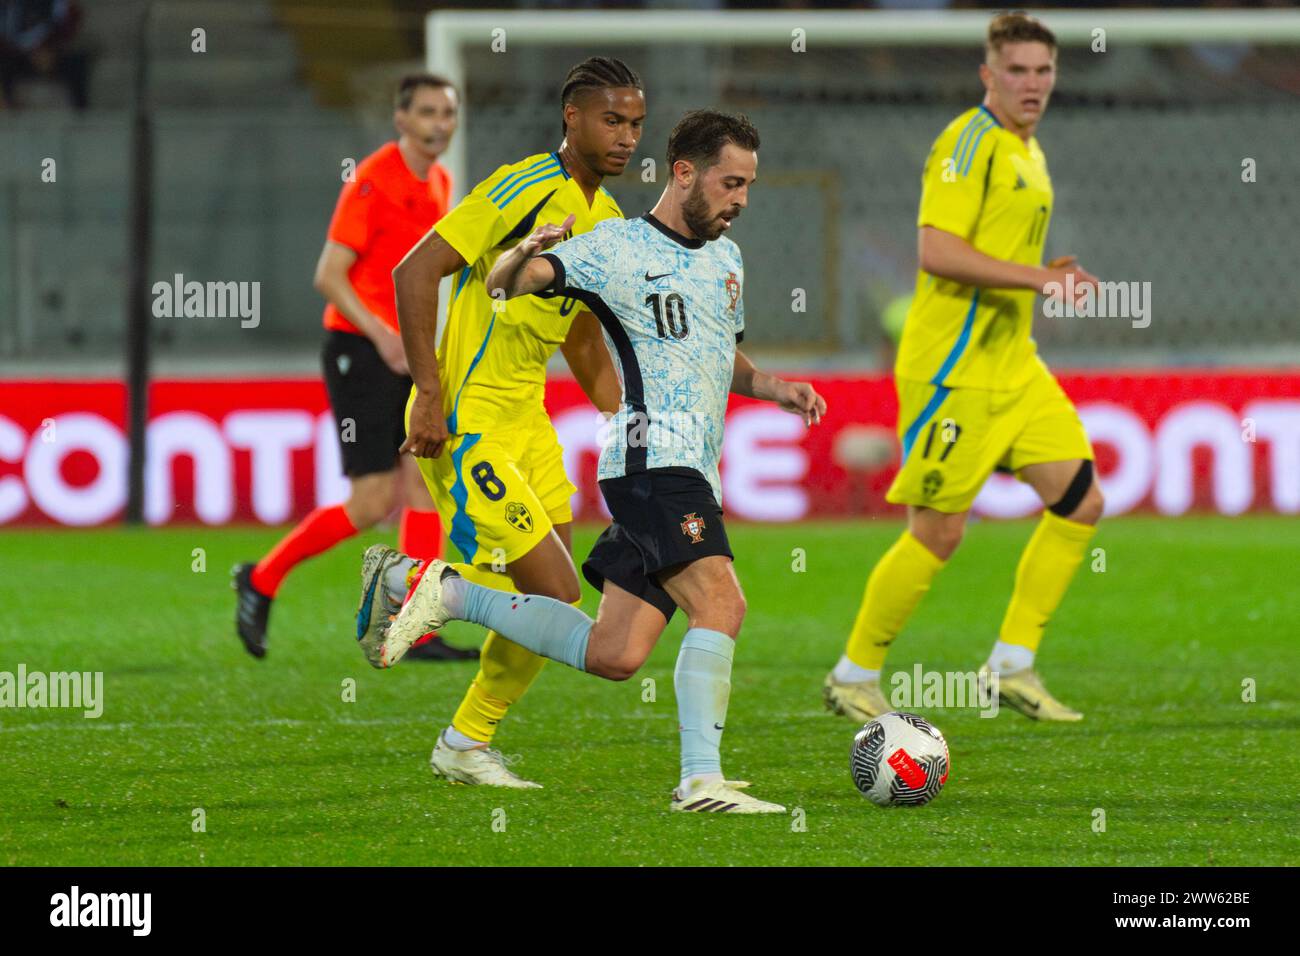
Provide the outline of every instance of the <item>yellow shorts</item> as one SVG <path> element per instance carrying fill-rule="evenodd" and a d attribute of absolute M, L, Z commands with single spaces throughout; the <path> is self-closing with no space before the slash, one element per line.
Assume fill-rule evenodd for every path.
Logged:
<path fill-rule="evenodd" d="M 465 563 L 498 569 L 522 557 L 546 537 L 554 525 L 572 522 L 571 497 L 576 490 L 564 472 L 562 447 L 546 413 L 540 408 L 532 418 L 515 422 L 492 433 L 454 435 L 436 459 L 415 459 L 450 539 Z M 409 427 L 410 403 L 406 416 Z"/>
<path fill-rule="evenodd" d="M 925 382 L 896 379 L 899 408 L 898 432 L 903 448 L 904 462 L 886 496 L 891 503 L 922 506 L 948 513 L 968 511 L 983 485 L 996 468 L 1016 473 L 1029 464 L 1094 458 L 1093 451 L 1076 410 L 1047 368 L 1038 362 L 1038 371 L 1024 387 L 1009 391 L 960 388 L 950 389 Z"/>

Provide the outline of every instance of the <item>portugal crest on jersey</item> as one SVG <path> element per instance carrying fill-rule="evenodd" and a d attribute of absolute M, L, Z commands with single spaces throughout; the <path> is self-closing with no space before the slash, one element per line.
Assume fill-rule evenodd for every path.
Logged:
<path fill-rule="evenodd" d="M 705 528 L 705 521 L 695 513 L 686 514 L 680 528 L 684 534 L 689 536 L 692 544 L 703 542 L 703 532 Z"/>
<path fill-rule="evenodd" d="M 741 290 L 740 284 L 735 272 L 728 272 L 728 276 L 725 284 L 725 288 L 730 300 L 729 310 L 733 312 L 735 311 L 737 303 Z"/>

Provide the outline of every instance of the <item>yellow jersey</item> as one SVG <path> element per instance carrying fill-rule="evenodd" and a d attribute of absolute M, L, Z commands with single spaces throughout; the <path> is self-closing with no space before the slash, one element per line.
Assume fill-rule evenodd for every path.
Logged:
<path fill-rule="evenodd" d="M 601 186 L 590 206 L 578 183 L 568 175 L 557 153 L 544 153 L 498 168 L 437 223 L 435 230 L 468 264 L 453 277 L 447 322 L 437 353 L 445 414 L 451 434 L 478 434 L 532 416 L 542 405 L 547 361 L 564 340 L 580 305 L 573 299 L 522 297 L 510 301 L 511 323 L 498 322 L 485 281 L 498 256 L 545 223 L 561 224 L 570 213 L 576 217 L 570 234 L 588 232 L 598 221 L 623 215 L 613 197 Z"/>
<path fill-rule="evenodd" d="M 931 226 L 960 236 L 989 257 L 1040 266 L 1053 202 L 1053 191 L 1044 155 L 1034 137 L 1027 142 L 1002 127 L 987 108 L 980 106 L 961 114 L 937 137 L 924 167 L 918 227 Z M 1014 389 L 1024 385 L 1039 366 L 1031 330 L 1037 292 L 1030 290 L 980 288 L 960 284 L 918 270 L 914 298 L 904 325 L 895 368 L 896 377 L 949 388 Z"/>

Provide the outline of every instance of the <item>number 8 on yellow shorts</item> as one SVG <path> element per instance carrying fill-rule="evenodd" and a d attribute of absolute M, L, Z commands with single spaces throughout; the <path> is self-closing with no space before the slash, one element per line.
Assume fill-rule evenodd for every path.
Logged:
<path fill-rule="evenodd" d="M 437 459 L 415 459 L 452 543 L 464 563 L 500 567 L 521 558 L 547 536 L 554 525 L 572 521 L 571 498 L 576 489 L 564 472 L 562 447 L 545 411 L 539 408 L 536 415 L 490 433 L 453 435 Z"/>
<path fill-rule="evenodd" d="M 898 432 L 905 460 L 886 496 L 891 503 L 928 507 L 946 513 L 968 511 L 991 472 L 998 468 L 1016 473 L 1029 464 L 1094 458 L 1092 449 L 1076 409 L 1047 368 L 1040 361 L 1027 384 L 1012 390 L 944 387 L 925 382 L 896 378 L 899 406 Z"/>

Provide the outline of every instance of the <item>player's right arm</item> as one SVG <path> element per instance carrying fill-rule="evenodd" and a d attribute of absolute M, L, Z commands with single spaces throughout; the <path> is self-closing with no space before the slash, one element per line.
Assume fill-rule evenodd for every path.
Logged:
<path fill-rule="evenodd" d="M 922 195 L 918 219 L 918 260 L 921 271 L 963 285 L 984 288 L 1027 289 L 1046 294 L 1049 283 L 1065 283 L 1067 274 L 1073 272 L 1076 293 L 1081 293 L 1084 285 L 1097 282 L 1095 277 L 1076 265 L 1073 255 L 1053 260 L 1044 267 L 995 258 L 976 249 L 972 242 L 979 220 L 997 147 L 997 138 L 971 133 L 954 123 L 934 144 L 924 167 Z"/>
<path fill-rule="evenodd" d="M 393 274 L 399 327 L 416 393 L 411 409 L 408 434 L 398 453 L 411 452 L 415 457 L 429 458 L 438 457 L 449 434 L 443 410 L 441 385 L 436 358 L 436 335 L 439 281 L 467 265 L 460 253 L 438 234 L 435 227 L 408 252 L 395 268 Z"/>
<path fill-rule="evenodd" d="M 449 211 L 393 271 L 399 319 L 416 393 L 411 409 L 407 440 L 401 448 L 419 457 L 438 457 L 448 436 L 436 358 L 437 288 L 440 279 L 477 262 L 504 243 L 542 196 L 555 188 L 550 182 L 563 174 L 549 155 L 501 167 L 475 187 L 456 207 Z M 456 321 L 454 310 L 448 309 L 448 322 Z"/>
<path fill-rule="evenodd" d="M 1097 282 L 1097 278 L 1076 263 L 1077 257 L 1067 256 L 1052 260 L 1045 266 L 1034 266 L 996 258 L 979 251 L 963 237 L 933 226 L 923 225 L 918 229 L 918 261 L 923 272 L 964 285 L 987 288 L 1029 289 L 1046 294 L 1049 284 L 1056 283 L 1058 287 L 1064 288 L 1067 274 L 1072 273 L 1076 293 L 1081 293 L 1084 285 Z"/>
<path fill-rule="evenodd" d="M 373 343 L 381 358 L 395 374 L 407 374 L 407 366 L 401 339 L 384 321 L 374 315 L 358 296 L 349 278 L 350 269 L 358 258 L 358 254 L 352 247 L 331 239 L 326 241 L 314 273 L 313 286 L 353 325 Z"/>
<path fill-rule="evenodd" d="M 327 230 L 327 239 L 316 268 L 313 285 L 353 326 L 370 340 L 387 366 L 398 374 L 406 374 L 407 368 L 402 343 L 396 332 L 370 311 L 357 295 L 349 274 L 354 263 L 370 248 L 374 230 L 373 221 L 379 194 L 368 175 L 363 175 L 342 187 Z"/>

